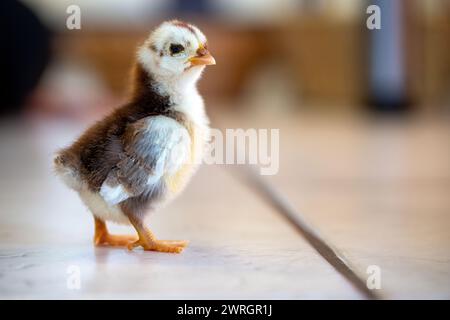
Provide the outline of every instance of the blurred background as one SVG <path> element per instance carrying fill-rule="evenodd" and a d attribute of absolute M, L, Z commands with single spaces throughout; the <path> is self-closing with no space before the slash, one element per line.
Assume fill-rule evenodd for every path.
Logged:
<path fill-rule="evenodd" d="M 200 87 L 210 109 L 222 108 L 229 109 L 269 108 L 281 112 L 291 112 L 299 109 L 324 112 L 335 111 L 364 112 L 368 110 L 426 113 L 448 113 L 450 77 L 449 20 L 450 13 L 449 2 L 445 0 L 391 1 L 332 0 L 232 1 L 213 0 L 187 1 L 132 0 L 76 1 L 81 10 L 81 29 L 67 30 L 66 21 L 70 14 L 65 11 L 73 3 L 69 1 L 33 0 L 16 1 L 6 0 L 2 5 L 2 17 L 4 21 L 2 51 L 2 98 L 2 113 L 19 113 L 24 109 L 54 114 L 82 113 L 112 106 L 108 99 L 123 100 L 126 94 L 129 70 L 136 47 L 154 26 L 167 19 L 176 17 L 196 23 L 206 33 L 219 63 L 206 73 Z M 369 4 L 378 4 L 382 12 L 382 30 L 369 31 L 366 26 L 366 9 Z"/>
<path fill-rule="evenodd" d="M 337 246 L 342 249 L 363 271 L 370 264 L 380 264 L 386 277 L 387 297 L 450 298 L 450 200 L 450 1 L 446 0 L 152 0 L 21 0 L 2 0 L 0 6 L 1 35 L 0 66 L 0 234 L 3 256 L 12 258 L 0 260 L 0 292 L 7 297 L 44 297 L 52 291 L 40 290 L 44 284 L 65 298 L 56 281 L 49 282 L 49 274 L 36 278 L 39 271 L 50 270 L 64 278 L 64 271 L 55 267 L 62 261 L 37 254 L 25 262 L 12 247 L 73 242 L 91 248 L 92 224 L 87 215 L 77 214 L 83 208 L 76 196 L 56 181 L 51 172 L 51 159 L 55 150 L 68 144 L 88 126 L 127 99 L 129 74 L 136 47 L 156 25 L 167 19 L 179 18 L 194 23 L 207 35 L 209 47 L 217 62 L 216 66 L 208 67 L 198 85 L 215 128 L 280 128 L 280 174 L 267 178 Z M 279 298 L 304 297 L 356 298 L 357 294 L 332 274 L 305 244 L 294 245 L 298 236 L 257 199 L 214 166 L 204 166 L 185 195 L 154 222 L 157 231 L 185 237 L 207 246 L 193 247 L 178 264 L 184 267 L 184 281 L 203 276 L 206 288 L 190 289 L 202 285 L 197 282 L 184 285 L 154 281 L 155 291 L 140 289 L 141 297 L 192 297 L 246 297 Z M 89 269 L 87 249 L 71 251 L 67 259 L 82 264 L 91 277 L 87 293 L 95 295 L 106 293 L 98 289 L 108 285 L 108 294 L 128 292 L 121 282 L 113 283 L 107 270 Z M 367 8 L 372 3 L 381 8 L 381 30 L 369 30 L 366 26 Z M 66 28 L 67 8 L 74 3 L 81 8 L 81 30 Z M 174 264 L 167 258 L 138 261 L 153 264 L 146 275 L 162 274 Z M 207 243 L 215 248 L 229 243 L 233 258 L 208 252 Z M 103 253 L 96 252 L 93 259 L 99 264 L 108 262 Z"/>

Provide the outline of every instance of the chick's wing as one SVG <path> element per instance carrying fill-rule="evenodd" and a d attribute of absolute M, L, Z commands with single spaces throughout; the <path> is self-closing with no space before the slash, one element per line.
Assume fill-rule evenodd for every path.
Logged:
<path fill-rule="evenodd" d="M 164 175 L 174 173 L 184 164 L 190 159 L 190 150 L 191 140 L 188 132 L 186 128 L 174 119 L 164 116 L 159 115 L 145 118 L 129 125 L 126 129 L 122 139 L 123 151 L 120 155 L 120 159 L 116 166 L 111 170 L 102 185 L 100 190 L 100 194 L 109 205 L 115 205 L 131 197 L 137 196 L 145 192 L 157 192 L 161 185 L 161 181 Z"/>

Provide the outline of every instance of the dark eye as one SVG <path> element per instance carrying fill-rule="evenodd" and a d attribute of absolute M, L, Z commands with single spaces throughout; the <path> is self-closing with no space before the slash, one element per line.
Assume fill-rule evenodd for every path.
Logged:
<path fill-rule="evenodd" d="M 180 44 L 171 44 L 170 47 L 170 51 L 171 55 L 177 54 L 182 52 L 184 51 L 184 47 Z"/>

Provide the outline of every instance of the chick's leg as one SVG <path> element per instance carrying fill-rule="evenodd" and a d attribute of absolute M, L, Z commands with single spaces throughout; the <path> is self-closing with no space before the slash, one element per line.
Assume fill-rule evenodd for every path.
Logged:
<path fill-rule="evenodd" d="M 131 243 L 137 240 L 137 237 L 132 235 L 113 235 L 109 234 L 107 227 L 105 222 L 94 216 L 95 224 L 94 244 L 97 246 L 105 245 L 108 246 L 116 246 L 125 247 Z"/>
<path fill-rule="evenodd" d="M 149 251 L 155 251 L 173 253 L 179 253 L 187 246 L 188 242 L 183 240 L 157 240 L 153 233 L 144 225 L 142 220 L 133 218 L 130 218 L 130 221 L 136 230 L 139 236 L 138 240 L 128 245 L 128 249 L 131 250 L 136 247 L 142 246 L 144 250 Z"/>

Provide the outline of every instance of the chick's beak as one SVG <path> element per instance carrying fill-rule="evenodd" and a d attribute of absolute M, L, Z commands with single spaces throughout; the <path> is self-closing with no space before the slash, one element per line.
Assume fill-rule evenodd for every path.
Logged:
<path fill-rule="evenodd" d="M 196 51 L 197 55 L 190 58 L 189 60 L 191 64 L 191 65 L 195 66 L 204 65 L 215 65 L 216 63 L 215 59 L 214 58 L 207 49 L 202 46 Z"/>

